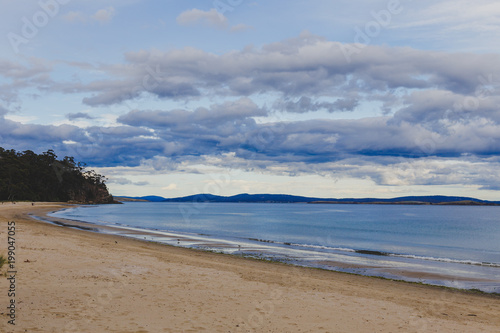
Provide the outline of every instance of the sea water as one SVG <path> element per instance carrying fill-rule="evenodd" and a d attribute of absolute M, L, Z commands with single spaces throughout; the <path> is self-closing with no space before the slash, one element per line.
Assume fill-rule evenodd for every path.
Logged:
<path fill-rule="evenodd" d="M 53 213 L 54 217 L 87 222 L 110 227 L 118 234 L 175 245 L 287 262 L 293 264 L 388 278 L 470 289 L 479 289 L 486 292 L 500 292 L 500 207 L 492 206 L 386 205 L 239 203 L 167 203 L 129 202 L 122 205 L 81 206 Z"/>

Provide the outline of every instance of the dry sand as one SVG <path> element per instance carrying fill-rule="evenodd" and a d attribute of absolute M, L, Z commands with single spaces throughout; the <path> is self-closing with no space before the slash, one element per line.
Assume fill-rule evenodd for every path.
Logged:
<path fill-rule="evenodd" d="M 58 226 L 36 221 L 27 216 L 27 211 L 49 211 L 62 207 L 52 204 L 36 204 L 34 208 L 28 203 L 8 204 L 0 205 L 0 255 L 7 253 L 7 221 L 16 221 L 16 326 L 8 325 L 9 281 L 3 277 L 0 281 L 0 332 L 500 332 L 500 297 L 379 279 L 285 265 L 179 248 Z"/>

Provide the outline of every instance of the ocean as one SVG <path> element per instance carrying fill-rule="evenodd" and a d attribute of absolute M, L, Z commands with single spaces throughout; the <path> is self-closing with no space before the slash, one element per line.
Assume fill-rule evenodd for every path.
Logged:
<path fill-rule="evenodd" d="M 113 233 L 167 244 L 284 262 L 291 264 L 394 279 L 466 289 L 476 289 L 490 293 L 500 293 L 500 207 L 492 206 L 381 205 L 242 203 L 169 203 L 129 202 L 122 205 L 79 206 L 52 213 L 50 216 L 110 227 Z"/>

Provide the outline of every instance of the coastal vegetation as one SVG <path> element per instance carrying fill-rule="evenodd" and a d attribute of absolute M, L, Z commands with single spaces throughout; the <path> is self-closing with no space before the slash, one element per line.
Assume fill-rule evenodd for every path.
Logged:
<path fill-rule="evenodd" d="M 39 154 L 29 150 L 22 152 L 18 152 L 14 150 L 7 150 L 0 147 L 0 201 L 37 201 L 60 202 L 91 203 L 114 203 L 113 197 L 109 193 L 105 183 L 106 178 L 92 170 L 86 170 L 85 163 L 75 161 L 73 157 L 66 157 L 59 159 L 52 149 Z"/>

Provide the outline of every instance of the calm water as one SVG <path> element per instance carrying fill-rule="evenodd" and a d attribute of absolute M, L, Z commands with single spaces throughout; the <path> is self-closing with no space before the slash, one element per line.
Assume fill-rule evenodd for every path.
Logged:
<path fill-rule="evenodd" d="M 375 205 L 346 205 L 219 203 L 126 203 L 122 205 L 83 206 L 54 213 L 51 216 L 116 227 L 116 232 L 133 237 L 157 241 L 175 245 L 213 250 L 229 253 L 279 260 L 296 264 L 371 275 L 463 288 L 475 288 L 490 292 L 500 292 L 500 207 Z"/>

